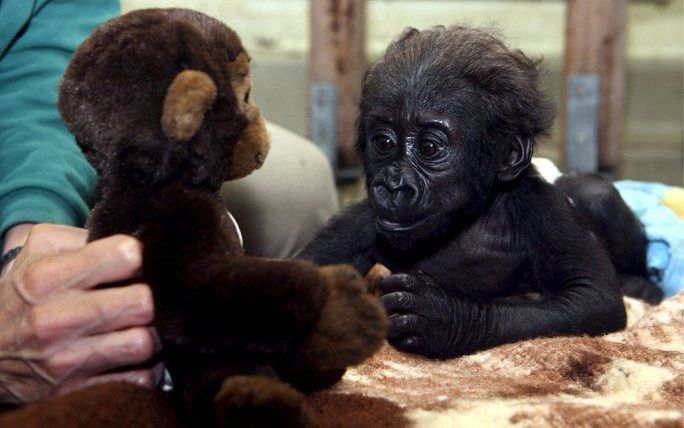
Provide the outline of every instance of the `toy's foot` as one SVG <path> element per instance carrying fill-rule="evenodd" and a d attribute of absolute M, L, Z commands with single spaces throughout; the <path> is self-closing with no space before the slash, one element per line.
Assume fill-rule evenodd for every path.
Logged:
<path fill-rule="evenodd" d="M 226 379 L 214 400 L 216 408 L 219 426 L 224 427 L 305 427 L 310 426 L 310 418 L 304 403 L 304 396 L 286 384 L 276 379 L 260 376 L 233 376 Z"/>
<path fill-rule="evenodd" d="M 320 372 L 329 372 L 343 371 L 346 367 L 360 363 L 379 349 L 386 335 L 387 317 L 383 307 L 378 298 L 368 293 L 366 282 L 353 267 L 346 265 L 335 265 L 321 268 L 321 273 L 330 285 L 330 292 L 321 311 L 320 318 L 302 350 L 308 361 Z"/>

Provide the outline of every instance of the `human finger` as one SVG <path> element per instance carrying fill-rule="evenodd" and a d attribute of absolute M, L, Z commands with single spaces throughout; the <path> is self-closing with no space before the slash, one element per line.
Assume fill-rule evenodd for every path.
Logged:
<path fill-rule="evenodd" d="M 49 257 L 40 258 L 26 267 L 24 272 L 15 279 L 18 291 L 27 299 L 33 303 L 42 301 L 57 291 L 67 289 L 87 289 L 102 284 L 110 283 L 131 278 L 139 272 L 142 262 L 142 247 L 139 241 L 132 237 L 124 235 L 115 235 L 110 237 L 95 241 L 76 251 L 64 253 Z"/>
<path fill-rule="evenodd" d="M 45 360 L 42 364 L 45 371 L 59 383 L 69 378 L 85 378 L 115 369 L 141 364 L 149 360 L 161 350 L 161 342 L 154 328 L 148 327 L 137 327 L 107 334 L 82 338 L 56 352 Z"/>
<path fill-rule="evenodd" d="M 136 326 L 145 326 L 154 320 L 154 304 L 150 288 L 142 283 L 128 286 L 89 291 L 76 294 L 67 293 L 46 303 L 32 307 L 23 323 L 19 337 L 24 345 L 36 348 L 43 347 L 53 343 L 62 342 L 76 338 L 114 331 Z"/>
<path fill-rule="evenodd" d="M 64 394 L 98 384 L 113 382 L 125 382 L 152 389 L 160 385 L 164 377 L 165 366 L 161 361 L 151 368 L 147 369 L 138 369 L 121 372 L 108 373 L 87 378 L 78 378 L 69 380 L 56 388 L 55 393 L 59 395 Z"/>

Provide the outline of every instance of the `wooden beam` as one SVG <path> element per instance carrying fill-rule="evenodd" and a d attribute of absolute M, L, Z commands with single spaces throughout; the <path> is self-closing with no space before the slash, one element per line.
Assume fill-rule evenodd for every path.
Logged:
<path fill-rule="evenodd" d="M 600 83 L 599 128 L 599 154 L 598 165 L 601 170 L 614 170 L 619 164 L 619 146 L 622 135 L 626 77 L 625 54 L 627 15 L 627 0 L 568 0 L 566 23 L 566 42 L 564 72 L 564 105 L 562 109 L 562 127 L 563 131 L 562 158 L 565 163 L 567 148 L 567 95 L 568 80 L 572 75 L 589 74 L 599 75 Z"/>
<path fill-rule="evenodd" d="M 337 165 L 332 166 L 344 168 L 353 166 L 357 163 L 354 151 L 354 125 L 358 112 L 362 78 L 366 67 L 365 50 L 365 34 L 366 0 L 310 0 L 310 54 L 309 59 L 310 95 L 315 84 L 335 84 L 338 90 L 337 105 L 337 128 L 336 139 L 338 147 Z M 310 136 L 314 123 L 309 123 Z"/>

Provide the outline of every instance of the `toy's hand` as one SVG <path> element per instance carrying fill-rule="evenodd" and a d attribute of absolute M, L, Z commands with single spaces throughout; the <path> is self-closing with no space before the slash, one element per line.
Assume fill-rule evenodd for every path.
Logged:
<path fill-rule="evenodd" d="M 142 260 L 140 244 L 133 238 L 119 235 L 86 244 L 87 231 L 63 226 L 39 225 L 32 228 L 23 248 L 14 262 L 7 267 L 0 277 L 0 402 L 22 403 L 39 400 L 52 394 L 65 392 L 106 381 L 122 380 L 152 387 L 164 373 L 161 363 L 150 369 L 131 368 L 147 361 L 159 351 L 160 345 L 155 330 L 149 326 L 155 314 L 149 286 L 137 284 L 117 288 L 95 289 L 98 285 L 129 279 L 139 272 Z"/>
<path fill-rule="evenodd" d="M 370 293 L 375 296 L 379 297 L 381 294 L 380 284 L 383 280 L 391 275 L 391 271 L 385 266 L 379 263 L 375 263 L 369 271 L 365 276 L 365 280 L 367 284 L 367 288 Z"/>
<path fill-rule="evenodd" d="M 330 287 L 330 292 L 323 307 L 314 332 L 310 338 L 308 353 L 311 360 L 319 369 L 328 370 L 346 369 L 347 366 L 358 364 L 373 354 L 383 343 L 387 327 L 386 314 L 377 298 L 368 292 L 366 282 L 351 265 L 331 265 L 320 268 L 320 272 Z"/>
<path fill-rule="evenodd" d="M 388 341 L 394 346 L 403 351 L 419 354 L 434 358 L 442 358 L 456 355 L 462 351 L 464 336 L 461 331 L 471 325 L 469 314 L 465 309 L 469 302 L 463 302 L 420 277 L 408 274 L 394 274 L 381 281 L 380 285 L 383 294 L 381 299 L 389 316 Z"/>

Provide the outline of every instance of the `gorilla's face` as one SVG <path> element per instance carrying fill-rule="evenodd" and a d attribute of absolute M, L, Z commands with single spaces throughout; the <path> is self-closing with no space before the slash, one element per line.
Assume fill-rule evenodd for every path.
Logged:
<path fill-rule="evenodd" d="M 439 242 L 441 236 L 446 237 L 455 226 L 466 221 L 468 216 L 478 210 L 487 198 L 495 181 L 500 164 L 499 156 L 489 153 L 481 136 L 479 116 L 472 111 L 458 108 L 459 102 L 450 103 L 450 111 L 441 107 L 433 109 L 428 103 L 415 101 L 418 97 L 412 95 L 393 105 L 377 105 L 364 116 L 364 155 L 368 195 L 376 216 L 376 229 L 393 246 L 399 249 L 408 249 L 417 244 L 428 241 Z M 445 106 L 444 102 L 434 102 L 432 106 Z"/>
<path fill-rule="evenodd" d="M 448 29 L 437 27 L 426 31 L 408 29 L 389 46 L 383 57 L 369 68 L 363 80 L 356 145 L 364 160 L 369 198 L 375 212 L 377 231 L 395 248 L 405 250 L 423 242 L 443 242 L 454 231 L 475 217 L 493 196 L 497 181 L 513 181 L 529 164 L 534 138 L 548 132 L 553 121 L 554 107 L 540 88 L 537 63 L 516 50 L 508 50 L 500 40 L 486 32 L 457 27 Z"/>

